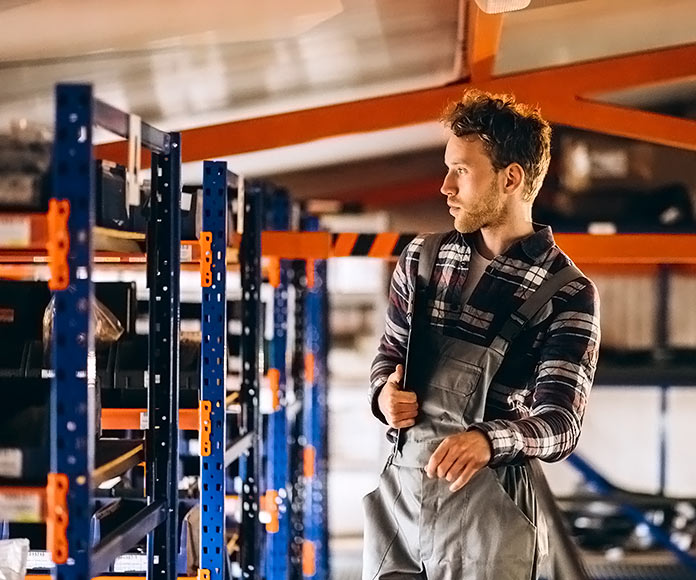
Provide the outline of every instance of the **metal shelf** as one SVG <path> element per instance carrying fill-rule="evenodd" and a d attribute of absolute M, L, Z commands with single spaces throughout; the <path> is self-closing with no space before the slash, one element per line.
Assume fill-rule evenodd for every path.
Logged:
<path fill-rule="evenodd" d="M 114 558 L 149 534 L 148 576 L 173 579 L 176 574 L 174 558 L 169 557 L 176 552 L 177 501 L 178 413 L 165 411 L 169 406 L 178 411 L 178 373 L 169 373 L 177 367 L 179 291 L 180 163 L 179 134 L 162 132 L 94 98 L 91 85 L 65 84 L 56 86 L 55 138 L 52 159 L 52 197 L 47 215 L 4 215 L 0 227 L 12 227 L 17 234 L 0 252 L 0 262 L 5 262 L 4 275 L 14 268 L 47 263 L 51 273 L 49 287 L 53 290 L 56 306 L 53 329 L 50 417 L 50 468 L 47 487 L 24 488 L 0 487 L 0 493 L 9 493 L 39 505 L 47 525 L 47 546 L 56 565 L 53 575 L 66 580 L 78 580 L 91 577 L 107 569 Z M 151 424 L 144 441 L 102 441 L 95 444 L 91 413 L 93 392 L 89 355 L 94 349 L 91 322 L 94 300 L 92 277 L 93 264 L 100 262 L 113 263 L 134 260 L 146 262 L 149 271 L 151 330 L 148 407 Z M 153 150 L 151 219 L 147 236 L 153 242 L 147 258 L 142 254 L 144 237 L 95 227 L 95 183 L 92 136 L 94 126 L 103 127 Z M 90 511 L 93 486 L 128 470 L 148 458 L 146 475 L 149 503 L 100 544 L 90 547 Z"/>

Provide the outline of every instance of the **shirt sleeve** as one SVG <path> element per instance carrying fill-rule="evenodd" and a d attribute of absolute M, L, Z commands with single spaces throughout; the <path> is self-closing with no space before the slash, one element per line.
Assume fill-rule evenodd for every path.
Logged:
<path fill-rule="evenodd" d="M 386 420 L 380 411 L 377 402 L 378 395 L 390 374 L 394 371 L 397 365 L 405 363 L 410 322 L 408 318 L 409 306 L 415 285 L 417 270 L 418 257 L 423 238 L 418 236 L 405 248 L 400 257 L 391 278 L 389 298 L 384 331 L 380 340 L 377 354 L 371 366 L 370 385 L 368 396 L 373 414 L 381 421 L 386 424 Z"/>
<path fill-rule="evenodd" d="M 597 364 L 600 340 L 599 299 L 596 287 L 589 279 L 569 283 L 556 297 L 564 303 L 555 315 L 547 330 L 533 380 L 533 390 L 529 416 L 518 420 L 492 420 L 472 425 L 469 429 L 477 429 L 486 434 L 490 442 L 492 451 L 491 466 L 513 463 L 533 457 L 549 462 L 559 461 L 567 457 L 576 447 L 580 434 L 583 419 Z"/>

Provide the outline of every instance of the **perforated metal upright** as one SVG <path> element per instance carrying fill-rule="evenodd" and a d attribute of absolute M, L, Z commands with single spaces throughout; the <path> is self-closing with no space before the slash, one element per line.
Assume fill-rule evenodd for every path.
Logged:
<path fill-rule="evenodd" d="M 226 429 L 225 383 L 227 372 L 227 321 L 226 278 L 227 224 L 227 168 L 225 162 L 204 161 L 202 230 L 200 235 L 202 300 L 201 317 L 202 338 L 201 365 L 201 424 L 200 429 L 201 451 L 201 517 L 200 568 L 203 572 L 203 577 L 212 580 L 222 580 L 225 576 L 226 551 L 224 502 L 225 494 L 225 475 L 224 464 Z"/>
<path fill-rule="evenodd" d="M 267 474 L 266 510 L 271 514 L 271 520 L 266 526 L 267 533 L 266 544 L 266 579 L 271 580 L 287 580 L 289 556 L 290 523 L 288 493 L 288 472 L 289 466 L 286 386 L 287 378 L 286 365 L 288 322 L 288 261 L 272 258 L 269 277 L 273 288 L 273 334 L 270 346 L 269 380 L 271 385 L 273 411 L 268 419 L 267 448 Z M 279 190 L 271 193 L 268 229 L 278 231 L 286 231 L 289 227 L 289 201 L 287 191 Z"/>
<path fill-rule="evenodd" d="M 95 223 L 93 158 L 92 154 L 93 100 L 91 87 L 86 85 L 57 85 L 56 92 L 55 140 L 52 169 L 54 204 L 64 217 L 67 211 L 67 275 L 54 289 L 55 309 L 52 350 L 52 366 L 55 372 L 51 382 L 51 421 L 50 470 L 47 490 L 49 513 L 47 517 L 49 547 L 57 564 L 52 576 L 64 580 L 88 580 L 91 576 L 89 537 L 90 533 L 91 478 L 94 438 L 94 406 L 93 389 L 95 374 L 94 363 L 88 364 L 88 353 L 93 350 L 94 339 L 91 322 L 94 298 L 91 276 L 93 251 L 91 234 Z M 67 528 L 64 534 L 55 528 Z"/>
<path fill-rule="evenodd" d="M 261 266 L 261 239 L 263 208 L 262 188 L 257 184 L 246 185 L 243 204 L 239 211 L 244 220 L 243 233 L 240 248 L 240 257 L 242 292 L 242 325 L 241 348 L 242 372 L 240 436 L 253 433 L 251 447 L 246 454 L 242 474 L 242 487 L 241 558 L 242 578 L 260 579 L 263 573 L 262 552 L 262 530 L 259 520 L 259 489 L 261 470 L 262 445 L 263 445 L 259 404 L 259 379 L 261 348 L 261 314 L 260 291 L 262 277 Z"/>
<path fill-rule="evenodd" d="M 303 546 L 305 534 L 304 528 L 305 498 L 304 449 L 306 438 L 304 432 L 305 398 L 305 320 L 307 285 L 306 265 L 304 260 L 292 260 L 291 270 L 293 295 L 293 340 L 291 373 L 295 407 L 293 415 L 289 418 L 290 476 L 291 480 L 290 497 L 290 580 L 299 580 L 303 579 Z"/>
<path fill-rule="evenodd" d="M 304 454 L 305 499 L 303 561 L 303 575 L 307 578 L 320 578 L 324 580 L 328 578 L 328 566 L 326 480 L 326 395 L 327 389 L 326 356 L 326 260 L 308 260 L 306 266 L 308 276 L 305 321 L 306 370 L 304 402 L 304 432 L 306 439 Z M 304 231 L 318 231 L 318 219 L 309 215 L 304 221 Z"/>
<path fill-rule="evenodd" d="M 176 579 L 178 507 L 178 459 L 179 437 L 178 429 L 179 395 L 180 294 L 179 290 L 181 226 L 180 209 L 181 198 L 180 175 L 180 135 L 172 132 L 169 153 L 152 153 L 152 186 L 147 255 L 149 298 L 149 366 L 148 411 L 149 427 L 146 438 L 147 456 L 149 463 L 146 473 L 146 487 L 149 500 L 154 503 L 163 502 L 167 517 L 148 536 L 148 580 L 171 580 Z"/>

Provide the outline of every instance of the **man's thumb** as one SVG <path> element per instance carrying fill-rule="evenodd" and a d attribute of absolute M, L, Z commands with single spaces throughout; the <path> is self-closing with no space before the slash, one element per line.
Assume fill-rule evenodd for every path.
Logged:
<path fill-rule="evenodd" d="M 402 364 L 398 364 L 395 370 L 396 380 L 400 383 L 403 378 L 403 366 Z"/>

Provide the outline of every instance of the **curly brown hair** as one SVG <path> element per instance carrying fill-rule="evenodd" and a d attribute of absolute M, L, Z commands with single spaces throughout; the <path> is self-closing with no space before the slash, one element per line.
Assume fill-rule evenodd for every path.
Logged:
<path fill-rule="evenodd" d="M 533 201 L 540 189 L 550 163 L 551 128 L 548 122 L 542 118 L 539 109 L 522 103 L 518 103 L 513 95 L 505 94 L 492 94 L 472 89 L 466 91 L 460 101 L 449 104 L 444 112 L 441 121 L 458 137 L 476 134 L 481 140 L 494 168 L 499 171 L 512 163 L 517 163 L 523 168 L 525 175 L 524 201 Z"/>

